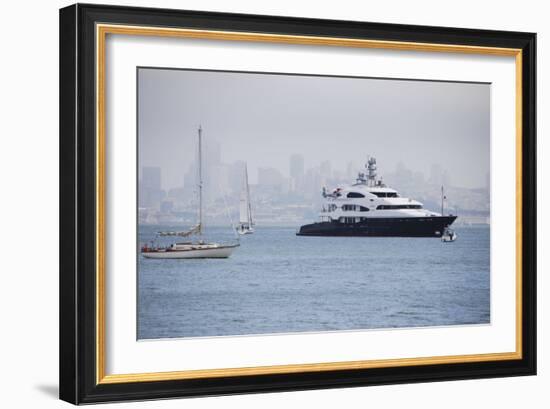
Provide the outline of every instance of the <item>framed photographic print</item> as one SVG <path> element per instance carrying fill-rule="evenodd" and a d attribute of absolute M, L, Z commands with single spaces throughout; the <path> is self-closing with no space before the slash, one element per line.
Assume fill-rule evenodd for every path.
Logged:
<path fill-rule="evenodd" d="M 112 401 L 342 387 L 536 374 L 535 34 L 527 33 L 92 5 L 74 5 L 60 10 L 60 163 L 61 215 L 60 238 L 60 398 L 76 404 Z"/>

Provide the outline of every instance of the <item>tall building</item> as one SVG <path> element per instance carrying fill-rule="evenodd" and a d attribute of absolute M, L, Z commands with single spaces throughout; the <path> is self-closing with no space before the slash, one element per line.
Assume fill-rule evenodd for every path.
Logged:
<path fill-rule="evenodd" d="M 202 154 L 202 165 L 203 199 L 206 204 L 217 199 L 222 196 L 227 189 L 227 178 L 224 172 L 226 165 L 221 164 L 221 147 L 218 141 L 212 138 L 204 137 L 202 145 L 203 149 Z M 192 161 L 188 166 L 184 176 L 184 182 L 183 186 L 186 199 L 194 200 L 198 191 L 199 179 L 199 171 L 198 150 L 197 153 L 197 158 Z"/>
<path fill-rule="evenodd" d="M 290 191 L 300 190 L 302 184 L 304 179 L 304 157 L 299 154 L 293 154 L 290 158 Z"/>
<path fill-rule="evenodd" d="M 245 169 L 245 165 L 246 165 L 244 161 L 239 160 L 234 162 L 229 166 L 227 171 L 228 175 L 228 180 L 229 188 L 230 192 L 234 195 L 240 194 L 243 184 L 244 173 Z"/>
<path fill-rule="evenodd" d="M 351 161 L 350 160 L 347 164 L 346 173 L 346 178 L 349 180 L 354 180 L 357 175 L 357 166 Z"/>
<path fill-rule="evenodd" d="M 321 194 L 321 190 L 324 185 L 324 181 L 323 181 L 318 167 L 307 169 L 304 178 L 304 196 L 308 199 L 320 203 Z"/>
<path fill-rule="evenodd" d="M 175 187 L 170 189 L 167 193 L 167 197 L 173 200 L 174 204 L 180 204 L 185 202 L 187 197 L 186 192 L 184 187 Z"/>
<path fill-rule="evenodd" d="M 139 188 L 139 206 L 147 208 L 155 207 L 159 207 L 163 197 L 163 193 L 161 187 L 161 167 L 142 167 L 142 175 Z"/>
<path fill-rule="evenodd" d="M 323 183 L 326 184 L 332 177 L 332 167 L 330 161 L 326 160 L 320 164 L 320 173 Z"/>
<path fill-rule="evenodd" d="M 444 178 L 442 165 L 435 163 L 433 165 L 432 163 L 430 170 L 429 183 L 437 186 L 442 185 L 444 181 L 443 180 Z"/>
<path fill-rule="evenodd" d="M 207 202 L 213 201 L 221 196 L 220 176 L 221 168 L 221 147 L 219 142 L 212 137 L 207 136 L 203 140 L 204 151 L 202 159 L 203 167 L 203 199 Z"/>
<path fill-rule="evenodd" d="M 280 172 L 276 169 L 272 168 L 258 168 L 258 184 L 260 185 L 273 187 L 277 186 L 278 187 L 284 183 L 284 179 Z"/>
<path fill-rule="evenodd" d="M 444 170 L 443 172 L 442 179 L 442 183 L 443 185 L 448 187 L 452 185 L 452 182 L 450 174 L 447 170 Z"/>
<path fill-rule="evenodd" d="M 304 158 L 302 155 L 298 154 L 293 154 L 290 158 L 290 176 L 296 180 L 303 178 L 304 174 Z"/>
<path fill-rule="evenodd" d="M 145 188 L 160 190 L 161 188 L 161 171 L 160 167 L 142 167 L 142 186 Z"/>
<path fill-rule="evenodd" d="M 192 162 L 188 167 L 184 175 L 184 183 L 183 187 L 186 195 L 190 195 L 196 191 L 198 182 L 196 162 Z"/>

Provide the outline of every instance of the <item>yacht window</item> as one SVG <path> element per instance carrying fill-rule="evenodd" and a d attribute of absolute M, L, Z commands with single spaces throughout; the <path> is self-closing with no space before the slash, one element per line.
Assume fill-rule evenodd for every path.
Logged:
<path fill-rule="evenodd" d="M 399 197 L 399 195 L 395 192 L 369 192 L 378 197 L 388 197 L 392 198 Z"/>
<path fill-rule="evenodd" d="M 379 210 L 387 210 L 406 209 L 420 209 L 423 207 L 419 205 L 380 205 L 376 207 Z"/>
<path fill-rule="evenodd" d="M 367 207 L 359 205 L 355 205 L 345 204 L 346 205 L 342 205 L 342 210 L 345 211 L 356 211 L 365 212 L 370 210 Z M 329 205 L 329 210 L 330 211 L 331 211 L 330 208 L 331 209 Z"/>
<path fill-rule="evenodd" d="M 365 218 L 353 217 L 342 217 L 339 219 L 340 223 L 345 223 L 349 224 L 358 223 L 365 220 Z"/>
<path fill-rule="evenodd" d="M 363 194 L 356 192 L 350 192 L 347 194 L 347 198 L 364 198 L 365 196 Z"/>

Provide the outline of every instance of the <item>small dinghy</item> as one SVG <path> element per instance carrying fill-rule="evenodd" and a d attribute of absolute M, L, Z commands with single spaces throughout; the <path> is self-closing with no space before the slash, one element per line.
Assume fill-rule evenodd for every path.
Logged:
<path fill-rule="evenodd" d="M 457 236 L 457 235 L 452 229 L 448 228 L 446 228 L 441 237 L 442 242 L 453 242 L 456 240 Z"/>

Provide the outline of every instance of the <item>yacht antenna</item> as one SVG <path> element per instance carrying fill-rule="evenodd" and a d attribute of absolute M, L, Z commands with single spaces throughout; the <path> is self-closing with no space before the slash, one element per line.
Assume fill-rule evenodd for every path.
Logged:
<path fill-rule="evenodd" d="M 441 189 L 441 215 L 444 216 L 444 198 L 445 200 L 444 191 L 444 187 L 442 184 Z"/>
<path fill-rule="evenodd" d="M 367 163 L 366 167 L 368 171 L 368 185 L 371 186 L 375 186 L 377 173 L 376 172 L 377 168 L 376 163 L 376 158 L 374 157 L 369 157 L 367 161 Z"/>

